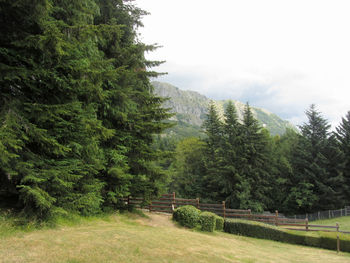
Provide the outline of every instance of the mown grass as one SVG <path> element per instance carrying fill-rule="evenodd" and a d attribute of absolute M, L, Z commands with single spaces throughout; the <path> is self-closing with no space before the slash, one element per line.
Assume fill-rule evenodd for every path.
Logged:
<path fill-rule="evenodd" d="M 350 253 L 337 253 L 332 251 L 286 244 L 265 240 L 243 237 L 219 232 L 209 233 L 192 230 L 175 226 L 167 216 L 151 214 L 149 218 L 129 213 L 123 214 L 118 213 L 101 218 L 77 219 L 72 222 L 68 219 L 63 220 L 53 228 L 32 229 L 26 232 L 19 229 L 11 233 L 7 232 L 0 240 L 0 262 L 103 262 L 220 262 L 350 262 Z"/>

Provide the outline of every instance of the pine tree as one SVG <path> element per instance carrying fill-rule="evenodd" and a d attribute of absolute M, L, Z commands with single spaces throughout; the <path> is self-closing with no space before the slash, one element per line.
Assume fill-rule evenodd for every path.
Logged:
<path fill-rule="evenodd" d="M 273 163 L 271 172 L 272 176 L 272 180 L 271 183 L 273 188 L 270 194 L 270 198 L 273 202 L 271 207 L 268 209 L 274 211 L 277 210 L 286 213 L 290 212 L 291 210 L 286 202 L 290 189 L 294 186 L 292 182 L 294 176 L 291 162 L 292 160 L 292 153 L 295 146 L 298 142 L 298 138 L 299 134 L 295 130 L 291 129 L 287 129 L 285 133 L 281 137 L 275 136 L 271 142 L 270 157 Z"/>
<path fill-rule="evenodd" d="M 269 175 L 268 170 L 270 166 L 267 158 L 268 154 L 267 150 L 269 135 L 267 131 L 262 129 L 258 122 L 254 117 L 251 111 L 249 104 L 247 103 L 244 111 L 243 120 L 243 130 L 242 137 L 243 145 L 242 164 L 242 168 L 240 173 L 242 177 L 242 185 L 250 185 L 250 192 L 242 196 L 248 200 L 240 200 L 241 206 L 243 208 L 250 208 L 256 211 L 262 211 L 270 201 L 267 193 L 270 189 L 269 182 Z"/>
<path fill-rule="evenodd" d="M 224 119 L 223 130 L 224 134 L 223 138 L 223 149 L 222 154 L 223 158 L 222 167 L 222 173 L 219 179 L 218 183 L 222 189 L 223 194 L 228 207 L 233 207 L 231 208 L 239 207 L 238 188 L 241 178 L 240 171 L 242 148 L 242 137 L 241 139 L 242 126 L 239 122 L 235 106 L 230 100 L 225 110 Z"/>
<path fill-rule="evenodd" d="M 314 190 L 314 185 L 310 179 L 305 171 L 309 168 L 309 162 L 312 158 L 311 153 L 308 149 L 310 148 L 309 141 L 304 137 L 300 134 L 298 137 L 293 149 L 291 153 L 291 163 L 293 172 L 291 177 L 289 179 L 289 190 L 288 195 L 285 201 L 285 205 L 290 213 L 306 213 L 311 211 L 314 203 L 319 200 Z"/>
<path fill-rule="evenodd" d="M 137 27 L 142 25 L 139 19 L 146 13 L 135 6 L 118 1 L 109 0 L 99 2 L 101 12 L 99 16 L 95 18 L 95 24 L 103 29 L 99 47 L 105 58 L 111 61 L 111 72 L 108 79 L 102 85 L 105 95 L 100 103 L 98 116 L 102 121 L 104 126 L 115 130 L 114 136 L 108 139 L 103 145 L 107 163 L 105 170 L 101 172 L 100 177 L 105 183 L 104 193 L 106 201 L 105 205 L 114 206 L 118 204 L 118 198 L 128 195 L 143 195 L 149 197 L 161 191 L 159 183 L 165 175 L 155 161 L 161 157 L 161 153 L 151 147 L 155 134 L 159 134 L 171 125 L 162 121 L 171 116 L 161 105 L 164 100 L 153 95 L 153 89 L 148 78 L 159 75 L 146 69 L 161 62 L 147 61 L 144 56 L 145 51 L 151 51 L 156 47 L 144 45 L 137 40 Z"/>
<path fill-rule="evenodd" d="M 315 105 L 311 105 L 310 109 L 305 112 L 309 121 L 300 127 L 301 131 L 301 137 L 295 151 L 293 167 L 296 180 L 294 184 L 296 185 L 292 190 L 290 200 L 297 200 L 296 208 L 301 212 L 306 212 L 335 208 L 337 201 L 337 186 L 342 179 L 337 172 L 331 171 L 331 167 L 335 164 L 332 160 L 332 155 L 336 153 L 334 146 L 334 140 L 329 138 L 330 134 L 329 130 L 330 126 L 327 122 L 316 109 Z M 333 168 L 337 171 L 339 168 Z"/>
<path fill-rule="evenodd" d="M 343 117 L 341 122 L 337 128 L 336 129 L 336 134 L 335 132 L 336 137 L 339 142 L 339 147 L 342 153 L 342 158 L 338 158 L 337 162 L 340 163 L 339 162 L 343 164 L 342 172 L 344 183 L 344 185 L 343 183 L 344 188 L 342 192 L 343 200 L 345 200 L 346 205 L 349 205 L 350 195 L 350 110 L 345 117 Z"/>
<path fill-rule="evenodd" d="M 205 140 L 206 144 L 205 157 L 205 167 L 206 171 L 205 175 L 203 179 L 205 188 L 204 190 L 207 194 L 207 198 L 211 201 L 217 201 L 222 200 L 222 189 L 218 183 L 220 181 L 222 170 L 222 156 L 223 148 L 222 150 L 223 136 L 223 125 L 219 118 L 217 111 L 213 102 L 212 102 L 209 107 L 206 120 L 203 125 L 203 127 L 207 136 Z"/>
<path fill-rule="evenodd" d="M 135 193 L 155 192 L 159 190 L 162 171 L 152 163 L 159 155 L 151 147 L 153 136 L 169 126 L 162 121 L 170 115 L 161 106 L 162 100 L 153 95 L 149 77 L 158 75 L 146 69 L 160 63 L 145 60 L 144 52 L 155 48 L 141 43 L 137 40 L 136 28 L 141 25 L 140 18 L 145 12 L 122 1 L 44 1 L 3 1 L 0 5 L 0 21 L 3 27 L 0 33 L 0 84 L 1 90 L 0 103 L 0 183 L 0 195 L 12 196 L 26 214 L 44 218 L 53 214 L 73 210 L 85 214 L 98 213 L 103 206 L 114 206 L 120 196 Z"/>

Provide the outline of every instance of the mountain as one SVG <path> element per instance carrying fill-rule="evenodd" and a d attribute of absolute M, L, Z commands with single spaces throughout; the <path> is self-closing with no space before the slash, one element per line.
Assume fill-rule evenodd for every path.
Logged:
<path fill-rule="evenodd" d="M 201 94 L 197 92 L 182 90 L 168 83 L 154 81 L 152 84 L 154 88 L 154 93 L 161 97 L 169 98 L 164 104 L 164 108 L 169 108 L 171 112 L 175 113 L 175 116 L 171 118 L 171 121 L 175 121 L 178 123 L 177 127 L 172 128 L 170 132 L 179 133 L 184 133 L 183 136 L 199 133 L 201 133 L 201 126 L 206 117 L 207 110 L 210 103 L 212 101 L 214 102 L 218 111 L 219 115 L 223 117 L 224 109 L 230 100 L 222 100 L 218 101 L 212 100 Z M 287 121 L 282 119 L 276 115 L 264 109 L 253 107 L 251 107 L 254 117 L 260 122 L 262 126 L 269 130 L 272 135 L 283 134 L 287 128 L 296 129 L 293 125 Z M 239 119 L 242 121 L 245 104 L 235 100 L 231 100 L 235 105 Z"/>

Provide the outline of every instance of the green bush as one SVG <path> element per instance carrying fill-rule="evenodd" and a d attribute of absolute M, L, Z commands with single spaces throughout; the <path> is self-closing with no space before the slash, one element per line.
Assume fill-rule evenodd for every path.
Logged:
<path fill-rule="evenodd" d="M 204 231 L 212 232 L 215 230 L 216 222 L 216 214 L 209 212 L 202 212 L 200 215 L 200 220 L 201 230 Z"/>
<path fill-rule="evenodd" d="M 215 226 L 216 224 L 215 230 L 219 231 L 223 231 L 224 225 L 224 218 L 221 217 L 216 215 L 215 220 L 216 218 L 216 222 Z"/>
<path fill-rule="evenodd" d="M 225 220 L 224 227 L 224 231 L 228 233 L 251 237 L 271 240 L 294 244 L 310 246 L 334 250 L 337 248 L 337 233 L 328 233 L 319 231 L 315 232 L 308 232 L 294 231 L 283 229 L 273 226 L 261 223 L 242 220 L 235 220 L 229 219 Z M 344 252 L 350 252 L 350 235 L 342 234 L 340 232 L 340 250 Z"/>
<path fill-rule="evenodd" d="M 187 206 L 183 206 L 176 209 L 175 210 L 173 214 L 173 220 L 177 221 L 181 225 L 191 228 L 194 228 L 199 222 L 199 220 L 200 210 L 199 210 L 193 206 L 189 205 L 185 205 Z"/>

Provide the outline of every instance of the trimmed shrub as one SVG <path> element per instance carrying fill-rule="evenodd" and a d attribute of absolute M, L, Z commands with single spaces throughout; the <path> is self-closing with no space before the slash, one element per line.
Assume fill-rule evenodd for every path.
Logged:
<path fill-rule="evenodd" d="M 215 230 L 216 222 L 216 214 L 209 212 L 202 212 L 200 215 L 200 220 L 201 230 L 204 231 L 212 232 Z"/>
<path fill-rule="evenodd" d="M 215 230 L 219 231 L 223 231 L 224 225 L 224 218 L 221 217 L 216 215 L 215 220 L 216 218 Z"/>
<path fill-rule="evenodd" d="M 288 243 L 295 244 L 317 247 L 327 249 L 335 250 L 337 242 L 337 233 L 313 232 L 306 232 L 294 231 L 283 229 L 273 226 L 257 222 L 248 221 L 242 220 L 235 220 L 229 219 L 225 220 L 224 227 L 224 231 L 228 233 L 257 238 L 266 239 Z M 346 252 L 350 252 L 350 236 L 348 235 L 339 233 L 340 239 L 340 250 Z"/>
<path fill-rule="evenodd" d="M 177 221 L 180 225 L 185 226 L 190 228 L 194 228 L 199 222 L 200 210 L 199 210 L 193 206 L 189 205 L 187 205 L 178 208 L 174 210 L 173 216 L 173 220 Z"/>

